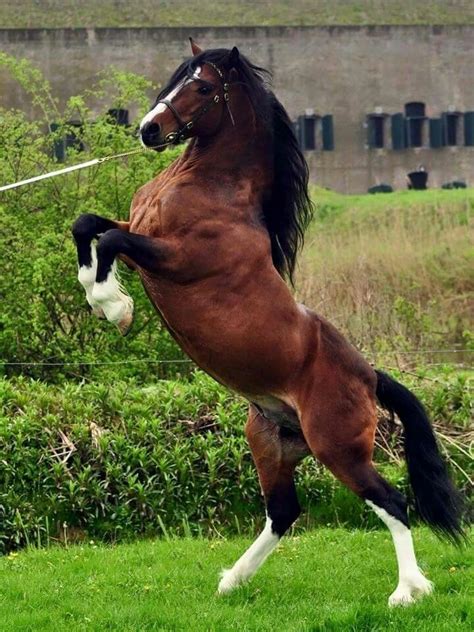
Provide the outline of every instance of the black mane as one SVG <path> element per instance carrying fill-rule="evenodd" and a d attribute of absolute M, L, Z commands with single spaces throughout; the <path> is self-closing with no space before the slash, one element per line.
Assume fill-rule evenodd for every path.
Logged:
<path fill-rule="evenodd" d="M 273 264 L 282 277 L 288 278 L 292 284 L 297 255 L 303 244 L 305 231 L 312 218 L 313 208 L 308 191 L 308 167 L 295 136 L 292 124 L 284 108 L 268 86 L 270 75 L 268 71 L 251 63 L 247 58 L 240 54 L 231 64 L 239 73 L 239 80 L 245 87 L 255 110 L 257 117 L 267 128 L 273 140 L 273 185 L 263 203 L 262 210 L 262 218 L 270 236 Z M 196 68 L 206 62 L 212 62 L 224 71 L 229 71 L 231 51 L 227 49 L 213 49 L 205 51 L 181 64 L 172 76 L 168 84 L 157 97 L 162 98 L 186 76 L 192 75 Z"/>

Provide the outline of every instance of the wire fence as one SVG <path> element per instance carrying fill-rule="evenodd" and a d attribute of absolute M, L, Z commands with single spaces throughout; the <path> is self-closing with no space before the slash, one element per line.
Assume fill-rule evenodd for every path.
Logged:
<path fill-rule="evenodd" d="M 166 360 L 144 359 L 131 359 L 133 360 L 113 361 L 80 361 L 82 360 L 63 362 L 38 362 L 34 361 L 24 362 L 6 362 L 0 361 L 0 366 L 29 366 L 50 367 L 73 366 L 104 366 L 119 365 L 142 364 L 189 364 L 194 363 L 189 359 L 174 359 Z"/>
<path fill-rule="evenodd" d="M 0 366 L 30 366 L 45 367 L 78 366 L 107 366 L 120 365 L 143 364 L 156 364 L 160 365 L 167 364 L 193 364 L 192 360 L 184 358 L 168 359 L 161 359 L 145 358 L 143 359 L 132 359 L 112 361 L 93 361 L 85 360 L 63 361 L 4 361 L 0 360 Z M 406 350 L 394 349 L 379 351 L 368 351 L 364 352 L 367 356 L 374 357 L 382 357 L 386 355 L 414 356 L 418 355 L 453 354 L 470 354 L 474 353 L 474 349 L 434 349 Z M 435 363 L 439 365 L 444 363 Z"/>

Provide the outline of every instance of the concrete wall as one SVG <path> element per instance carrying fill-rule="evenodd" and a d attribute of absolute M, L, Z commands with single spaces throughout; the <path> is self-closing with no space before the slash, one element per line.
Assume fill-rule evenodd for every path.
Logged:
<path fill-rule="evenodd" d="M 435 116 L 450 109 L 462 111 L 474 110 L 474 26 L 371 26 L 365 27 L 261 27 L 79 29 L 0 29 L 0 49 L 16 56 L 31 59 L 44 73 L 61 101 L 88 88 L 98 72 L 111 65 L 146 75 L 156 81 L 164 82 L 178 64 L 189 54 L 187 39 L 190 34 L 204 47 L 230 47 L 236 43 L 247 56 L 274 72 L 274 90 L 294 118 L 310 107 L 317 113 L 334 115 L 335 151 L 307 151 L 313 182 L 344 192 L 362 192 L 377 182 L 387 182 L 398 188 L 405 188 L 405 174 L 422 163 L 430 173 L 430 185 L 437 186 L 452 179 L 463 179 L 474 186 L 474 147 L 460 147 L 433 149 L 426 147 L 396 151 L 390 149 L 370 150 L 366 148 L 367 131 L 364 125 L 366 114 L 380 108 L 387 113 L 401 112 L 406 101 L 424 101 L 427 106 L 427 116 Z M 0 105 L 19 107 L 33 113 L 30 103 L 21 90 L 4 72 L 0 72 Z"/>

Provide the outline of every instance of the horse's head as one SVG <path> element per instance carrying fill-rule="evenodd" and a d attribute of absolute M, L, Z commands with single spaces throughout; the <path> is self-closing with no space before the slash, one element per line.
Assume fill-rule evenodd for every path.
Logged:
<path fill-rule="evenodd" d="M 140 125 L 141 142 L 147 147 L 157 150 L 163 150 L 167 145 L 174 144 L 195 136 L 211 136 L 218 131 L 223 120 L 223 116 L 230 97 L 229 82 L 232 69 L 237 64 L 239 57 L 238 49 L 211 51 L 218 54 L 219 63 L 212 61 L 216 56 L 205 53 L 191 40 L 193 57 L 184 62 L 173 74 L 167 86 L 160 92 L 153 107 L 143 119 Z"/>

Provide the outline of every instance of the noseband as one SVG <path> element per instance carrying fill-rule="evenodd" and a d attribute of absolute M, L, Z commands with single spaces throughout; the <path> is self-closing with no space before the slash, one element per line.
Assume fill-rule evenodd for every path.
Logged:
<path fill-rule="evenodd" d="M 172 112 L 179 126 L 177 130 L 166 135 L 165 140 L 167 144 L 176 144 L 184 140 L 187 134 L 194 126 L 197 121 L 203 116 L 216 104 L 220 102 L 220 97 L 217 93 L 213 98 L 201 107 L 190 121 L 186 122 L 182 119 L 177 110 L 170 100 L 166 99 L 161 99 L 156 102 L 156 105 L 162 103 Z M 223 98 L 228 108 L 229 97 L 229 84 L 224 81 L 224 77 L 222 72 L 216 65 L 211 62 L 202 62 L 212 67 L 217 73 L 221 81 L 223 89 Z"/>

